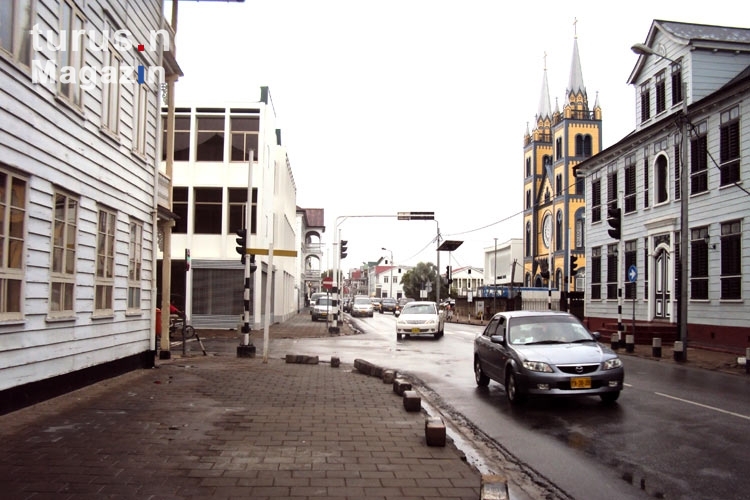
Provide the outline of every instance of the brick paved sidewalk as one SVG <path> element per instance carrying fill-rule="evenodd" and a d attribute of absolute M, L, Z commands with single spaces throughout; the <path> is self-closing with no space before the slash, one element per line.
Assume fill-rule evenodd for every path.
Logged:
<path fill-rule="evenodd" d="M 174 359 L 159 363 L 159 368 L 132 372 L 0 417 L 0 490 L 4 499 L 43 498 L 197 499 L 202 498 L 355 498 L 406 499 L 435 498 L 478 499 L 481 478 L 452 444 L 444 447 L 427 447 L 424 434 L 425 414 L 406 411 L 391 385 L 353 371 L 346 366 L 287 364 L 283 360 L 208 356 Z"/>

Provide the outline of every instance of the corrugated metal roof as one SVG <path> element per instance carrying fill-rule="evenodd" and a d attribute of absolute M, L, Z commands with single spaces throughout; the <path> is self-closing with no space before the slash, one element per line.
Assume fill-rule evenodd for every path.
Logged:
<path fill-rule="evenodd" d="M 696 41 L 701 40 L 706 41 L 727 42 L 750 43 L 750 29 L 746 28 L 731 27 L 707 25 L 669 21 L 657 20 L 656 22 L 667 32 L 677 37 L 688 40 Z"/>

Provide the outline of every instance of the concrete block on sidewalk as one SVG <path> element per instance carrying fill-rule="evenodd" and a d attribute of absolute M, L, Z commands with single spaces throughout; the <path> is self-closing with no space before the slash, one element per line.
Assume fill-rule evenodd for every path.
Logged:
<path fill-rule="evenodd" d="M 336 357 L 331 357 L 330 363 L 331 367 L 338 368 L 340 365 L 340 358 Z"/>
<path fill-rule="evenodd" d="M 427 446 L 439 446 L 444 447 L 446 444 L 446 428 L 442 419 L 438 417 L 427 417 L 425 423 L 425 435 Z"/>
<path fill-rule="evenodd" d="M 393 382 L 393 390 L 397 395 L 403 396 L 405 391 L 412 389 L 412 385 L 408 382 L 403 379 L 397 378 Z"/>
<path fill-rule="evenodd" d="M 383 375 L 382 377 L 383 383 L 388 384 L 392 384 L 394 381 L 396 377 L 396 372 L 393 370 L 388 369 L 383 371 Z"/>
<path fill-rule="evenodd" d="M 510 498 L 507 486 L 507 479 L 501 475 L 482 475 L 481 481 L 480 500 L 507 500 Z"/>
<path fill-rule="evenodd" d="M 365 360 L 358 358 L 354 360 L 354 366 L 356 370 L 363 374 L 368 375 L 372 375 L 375 367 L 373 364 Z"/>
<path fill-rule="evenodd" d="M 415 391 L 411 390 L 406 390 L 403 394 L 403 404 L 406 411 L 413 412 L 417 412 L 421 410 L 421 399 Z"/>
<path fill-rule="evenodd" d="M 319 356 L 299 355 L 287 354 L 285 358 L 287 364 L 319 364 Z"/>

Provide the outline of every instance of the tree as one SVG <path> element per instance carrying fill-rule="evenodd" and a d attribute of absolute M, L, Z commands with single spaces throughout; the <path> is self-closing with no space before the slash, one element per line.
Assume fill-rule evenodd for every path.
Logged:
<path fill-rule="evenodd" d="M 421 301 L 421 290 L 431 287 L 432 289 L 428 294 L 427 300 L 436 301 L 436 296 L 435 283 L 438 272 L 436 265 L 431 263 L 420 262 L 412 269 L 403 274 L 401 281 L 405 296 Z M 444 290 L 447 290 L 447 286 L 443 285 L 441 279 L 441 285 L 443 289 L 440 296 L 446 296 Z"/>

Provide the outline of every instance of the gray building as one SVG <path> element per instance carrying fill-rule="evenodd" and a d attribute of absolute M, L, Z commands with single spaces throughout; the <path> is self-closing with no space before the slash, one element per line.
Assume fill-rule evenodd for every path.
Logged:
<path fill-rule="evenodd" d="M 687 338 L 694 344 L 743 352 L 750 344 L 747 327 L 750 315 L 746 302 L 750 297 L 750 191 L 750 126 L 750 29 L 701 25 L 654 20 L 644 43 L 633 49 L 640 54 L 628 81 L 635 89 L 637 128 L 623 139 L 577 166 L 577 175 L 585 180 L 586 216 L 586 266 L 585 315 L 590 328 L 604 332 L 617 330 L 619 297 L 621 292 L 625 327 L 631 329 L 631 315 L 635 315 L 636 334 L 680 339 L 680 308 L 685 307 Z M 683 250 L 687 276 L 687 300 L 681 305 L 680 255 Z M 620 215 L 620 238 L 611 237 L 612 225 L 608 218 Z M 683 217 L 688 228 L 686 249 L 680 248 Z M 686 174 L 687 192 L 683 192 L 681 174 Z"/>

